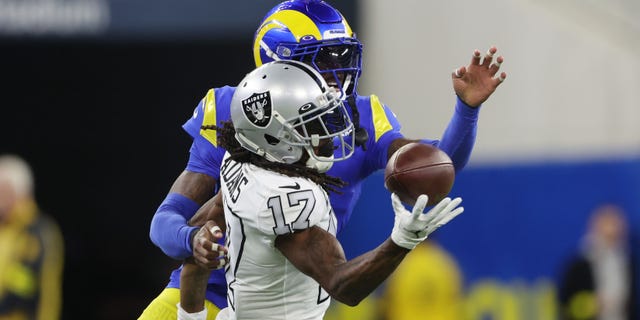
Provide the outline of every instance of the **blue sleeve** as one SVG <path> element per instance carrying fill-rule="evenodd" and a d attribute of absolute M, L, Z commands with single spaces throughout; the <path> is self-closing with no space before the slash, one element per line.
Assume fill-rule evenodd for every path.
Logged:
<path fill-rule="evenodd" d="M 388 161 L 388 152 L 390 144 L 395 140 L 404 138 L 404 135 L 400 131 L 396 130 L 390 130 L 381 136 L 378 140 L 373 146 L 374 152 L 370 154 L 376 156 L 373 158 L 375 171 L 376 170 L 385 168 Z"/>
<path fill-rule="evenodd" d="M 203 138 L 195 137 L 190 150 L 190 154 L 186 169 L 187 170 L 193 172 L 206 174 L 219 180 L 220 166 L 225 150 L 221 148 L 216 148 Z"/>
<path fill-rule="evenodd" d="M 217 136 L 215 130 L 202 129 L 203 125 L 215 125 L 230 118 L 229 104 L 235 88 L 229 87 L 210 89 L 194 110 L 192 116 L 184 123 L 183 129 L 194 138 L 190 151 L 190 155 L 186 170 L 209 175 L 217 180 L 219 179 L 219 166 L 224 154 L 224 149 L 217 147 Z M 189 198 L 176 193 L 172 193 L 167 196 L 154 215 L 151 223 L 150 238 L 168 256 L 178 259 L 183 259 L 192 255 L 192 250 L 190 240 L 191 233 L 198 228 L 188 226 L 187 222 L 193 216 L 200 206 Z"/>
<path fill-rule="evenodd" d="M 475 109 L 465 104 L 461 99 L 457 98 L 454 114 L 447 127 L 442 138 L 436 145 L 442 150 L 449 155 L 452 160 L 456 172 L 462 170 L 468 162 L 475 142 L 477 130 L 477 124 L 480 106 Z M 433 144 L 434 141 L 426 140 L 423 142 Z"/>
<path fill-rule="evenodd" d="M 200 206 L 192 200 L 180 194 L 172 193 L 167 196 L 153 216 L 150 229 L 150 237 L 153 243 L 157 246 L 167 255 L 175 259 L 184 259 L 192 255 L 191 234 L 198 227 L 191 227 L 187 225 L 187 221 L 193 216 Z"/>

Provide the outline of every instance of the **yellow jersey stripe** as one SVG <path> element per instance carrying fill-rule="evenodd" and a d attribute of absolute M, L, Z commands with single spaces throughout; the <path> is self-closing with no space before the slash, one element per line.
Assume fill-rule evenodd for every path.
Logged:
<path fill-rule="evenodd" d="M 283 10 L 276 12 L 267 18 L 266 18 L 255 37 L 253 51 L 254 49 L 254 58 L 257 68 L 263 64 L 260 54 L 260 43 L 265 35 L 270 29 L 287 27 L 295 37 L 296 41 L 299 41 L 301 37 L 308 35 L 313 35 L 316 39 L 321 40 L 322 36 L 319 29 L 311 19 L 299 11 L 291 10 Z"/>
<path fill-rule="evenodd" d="M 216 125 L 216 103 L 215 90 L 211 88 L 207 93 L 204 99 L 203 106 L 204 104 L 204 111 L 202 126 L 210 125 Z M 212 145 L 217 147 L 217 131 L 209 129 L 205 130 L 201 129 L 199 134 L 209 141 Z"/>
<path fill-rule="evenodd" d="M 372 114 L 372 118 L 375 130 L 375 141 L 377 142 L 380 137 L 385 133 L 390 130 L 392 130 L 392 126 L 385 113 L 384 108 L 378 97 L 375 95 L 371 95 L 370 98 Z"/>

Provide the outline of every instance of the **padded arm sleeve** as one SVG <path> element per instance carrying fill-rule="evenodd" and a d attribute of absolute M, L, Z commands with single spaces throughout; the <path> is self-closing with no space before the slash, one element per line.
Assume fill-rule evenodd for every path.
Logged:
<path fill-rule="evenodd" d="M 475 142 L 477 130 L 477 124 L 480 106 L 476 108 L 472 108 L 464 103 L 460 98 L 457 98 L 454 114 L 447 127 L 442 138 L 437 146 L 448 154 L 452 160 L 456 171 L 457 172 L 464 168 L 470 157 Z M 427 143 L 433 143 L 428 141 L 423 141 Z"/>
<path fill-rule="evenodd" d="M 198 210 L 199 206 L 196 202 L 178 193 L 171 193 L 164 200 L 154 215 L 151 223 L 150 232 L 150 237 L 153 243 L 157 246 L 167 255 L 175 259 L 182 260 L 192 255 L 192 246 L 190 242 L 190 234 L 198 228 L 188 226 L 187 222 L 195 213 Z"/>

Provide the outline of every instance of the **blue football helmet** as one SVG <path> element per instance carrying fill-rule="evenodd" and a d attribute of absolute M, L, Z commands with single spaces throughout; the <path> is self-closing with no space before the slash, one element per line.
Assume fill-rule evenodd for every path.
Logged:
<path fill-rule="evenodd" d="M 268 12 L 255 34 L 253 51 L 255 63 L 257 67 L 268 62 L 280 60 L 297 60 L 305 63 L 315 68 L 325 79 L 330 86 L 340 90 L 342 100 L 356 92 L 357 82 L 361 72 L 362 60 L 362 45 L 356 38 L 350 26 L 340 12 L 323 1 L 319 0 L 291 0 L 279 4 Z"/>

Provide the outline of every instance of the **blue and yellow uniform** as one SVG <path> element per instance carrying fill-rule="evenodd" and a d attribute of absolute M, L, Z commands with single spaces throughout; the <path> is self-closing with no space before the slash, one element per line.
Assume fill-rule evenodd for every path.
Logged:
<path fill-rule="evenodd" d="M 357 82 L 361 72 L 362 62 L 361 58 L 362 46 L 341 13 L 323 1 L 317 0 L 292 0 L 281 3 L 268 12 L 255 34 L 253 50 L 256 66 L 275 60 L 298 60 L 314 67 L 332 87 L 337 87 L 347 99 L 348 109 L 357 128 L 369 136 L 348 160 L 336 162 L 327 173 L 340 178 L 349 184 L 338 194 L 332 192 L 330 201 L 338 220 L 338 233 L 348 221 L 360 195 L 362 182 L 374 172 L 384 168 L 387 162 L 389 145 L 395 140 L 403 137 L 400 125 L 394 113 L 375 96 L 361 96 L 356 93 Z M 220 125 L 221 121 L 230 121 L 230 102 L 235 91 L 234 87 L 226 86 L 209 90 L 194 111 L 193 115 L 182 127 L 194 138 L 186 171 L 209 175 L 218 181 L 220 165 L 225 151 L 217 145 L 216 130 L 202 130 L 202 125 Z M 196 229 L 185 224 L 198 210 L 198 204 L 178 193 L 170 193 L 153 217 L 150 233 L 152 241 L 170 257 L 182 259 L 192 256 L 190 236 Z M 475 141 L 479 107 L 471 108 L 458 99 L 454 114 L 441 140 L 421 140 L 425 143 L 436 145 L 450 156 L 457 171 L 466 165 Z M 140 319 L 176 319 L 176 305 L 179 301 L 180 269 L 173 271 L 167 288 L 145 311 Z M 214 271 L 211 275 L 206 295 L 207 300 L 208 318 L 213 319 L 217 311 L 214 305 L 221 308 L 226 306 L 226 286 L 223 271 Z"/>
<path fill-rule="evenodd" d="M 387 151 L 391 142 L 403 137 L 398 120 L 389 108 L 380 101 L 376 95 L 369 96 L 357 96 L 355 102 L 359 113 L 360 127 L 367 131 L 369 137 L 364 148 L 357 148 L 353 156 L 344 161 L 336 162 L 327 173 L 339 177 L 348 183 L 339 193 L 330 193 L 331 203 L 338 220 L 338 233 L 346 225 L 360 195 L 362 182 L 374 172 L 384 168 L 387 162 Z M 204 125 L 220 124 L 221 121 L 230 121 L 230 102 L 236 87 L 226 86 L 209 90 L 194 111 L 192 117 L 182 126 L 193 138 L 187 170 L 212 176 L 218 178 L 220 165 L 225 151 L 217 145 L 216 131 L 200 129 Z M 453 117 L 441 141 L 423 139 L 423 143 L 429 143 L 440 147 L 451 157 L 458 171 L 467 163 L 475 140 L 478 109 L 467 106 L 459 99 Z M 223 270 L 212 271 L 206 295 L 207 300 L 219 308 L 226 307 L 226 285 Z M 179 299 L 180 269 L 172 271 L 169 283 L 163 296 L 173 303 L 174 308 Z M 192 256 L 191 243 L 178 243 L 173 250 L 164 252 L 176 258 Z M 157 224 L 155 232 L 160 233 L 174 227 Z"/>

